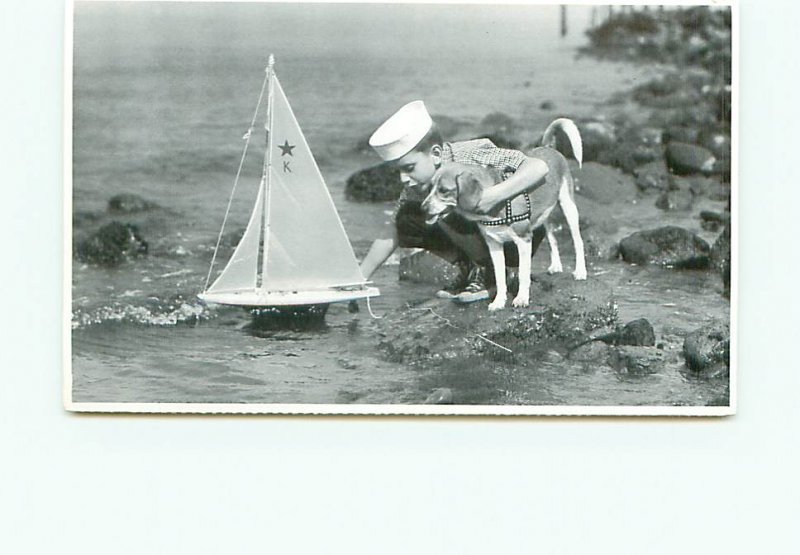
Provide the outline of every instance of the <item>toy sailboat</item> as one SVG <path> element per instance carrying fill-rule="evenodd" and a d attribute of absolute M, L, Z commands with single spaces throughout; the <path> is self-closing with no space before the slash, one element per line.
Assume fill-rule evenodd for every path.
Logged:
<path fill-rule="evenodd" d="M 198 297 L 207 302 L 255 308 L 308 306 L 347 301 L 379 295 L 379 289 L 370 286 L 362 274 L 343 226 L 323 178 L 274 71 L 274 57 L 270 55 L 264 83 L 251 127 L 244 137 L 246 142 L 231 196 L 232 201 L 264 92 L 267 88 L 266 146 L 261 179 L 255 203 L 245 231 L 226 266 L 210 287 L 208 286 L 227 217 L 227 212 L 215 249 L 204 290 Z"/>

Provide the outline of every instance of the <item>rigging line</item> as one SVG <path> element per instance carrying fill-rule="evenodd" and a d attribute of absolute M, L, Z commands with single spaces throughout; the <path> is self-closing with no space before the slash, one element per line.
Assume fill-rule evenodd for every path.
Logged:
<path fill-rule="evenodd" d="M 370 302 L 370 298 L 368 295 L 366 298 L 366 302 L 369 314 L 374 319 L 381 319 L 384 317 L 382 316 L 378 316 L 373 313 Z"/>
<path fill-rule="evenodd" d="M 246 134 L 244 135 L 245 143 L 231 192 L 228 202 L 223 221 L 216 243 L 210 266 L 203 290 L 207 291 L 218 251 L 232 204 L 233 199 L 243 166 L 250 142 L 252 134 L 269 77 L 269 72 L 267 72 L 263 81 L 256 108 L 250 125 Z"/>
<path fill-rule="evenodd" d="M 444 324 L 454 329 L 465 332 L 465 329 L 451 323 L 450 320 L 438 314 L 432 309 L 428 307 L 422 308 L 412 308 L 407 302 L 407 309 L 414 311 L 427 311 L 434 315 L 437 318 L 444 322 Z M 513 354 L 512 350 L 493 341 L 478 333 L 474 333 L 473 336 L 509 353 Z"/>
<path fill-rule="evenodd" d="M 267 147 L 262 166 L 262 181 L 266 188 L 266 195 L 264 201 L 264 209 L 262 229 L 264 234 L 263 239 L 261 278 L 261 287 L 266 288 L 267 277 L 269 248 L 270 240 L 271 224 L 272 170 L 274 111 L 275 84 L 277 80 L 274 70 L 274 57 L 271 53 L 268 60 L 267 77 L 269 84 L 267 104 L 267 120 L 264 125 L 267 132 Z"/>

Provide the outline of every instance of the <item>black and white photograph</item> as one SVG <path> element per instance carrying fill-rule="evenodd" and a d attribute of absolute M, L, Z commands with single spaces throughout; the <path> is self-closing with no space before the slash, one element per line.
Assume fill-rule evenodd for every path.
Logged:
<path fill-rule="evenodd" d="M 737 12 L 729 3 L 602 5 L 598 4 L 169 2 L 75 0 L 66 8 L 65 101 L 64 405 L 70 411 L 99 412 L 463 415 L 730 415 L 736 413 L 737 193 Z"/>

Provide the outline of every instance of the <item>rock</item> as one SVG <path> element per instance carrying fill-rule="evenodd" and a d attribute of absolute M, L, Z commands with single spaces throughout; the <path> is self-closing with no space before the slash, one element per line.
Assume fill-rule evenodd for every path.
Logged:
<path fill-rule="evenodd" d="M 655 346 L 655 334 L 652 326 L 647 319 L 643 318 L 629 322 L 617 332 L 616 345 L 642 346 Z"/>
<path fill-rule="evenodd" d="M 543 102 L 539 105 L 539 109 L 545 111 L 549 111 L 554 109 L 555 107 L 554 103 L 548 100 Z"/>
<path fill-rule="evenodd" d="M 581 137 L 583 149 L 583 161 L 597 161 L 602 152 L 614 148 L 617 139 L 614 126 L 608 122 L 596 121 L 587 121 L 577 123 Z"/>
<path fill-rule="evenodd" d="M 120 214 L 130 214 L 160 208 L 157 204 L 151 202 L 137 195 L 124 193 L 116 195 L 109 200 L 108 205 L 109 212 Z"/>
<path fill-rule="evenodd" d="M 148 243 L 140 235 L 137 227 L 130 224 L 124 224 L 114 221 L 102 227 L 89 237 L 79 242 L 76 248 L 76 258 L 83 262 L 108 266 L 116 266 L 128 257 L 134 257 L 144 255 L 148 252 Z"/>
<path fill-rule="evenodd" d="M 345 195 L 347 199 L 362 202 L 383 202 L 397 199 L 403 187 L 398 169 L 386 164 L 381 164 L 361 170 L 348 177 L 345 188 Z"/>
<path fill-rule="evenodd" d="M 704 230 L 714 232 L 718 231 L 724 224 L 730 221 L 730 215 L 704 210 L 700 212 L 701 226 Z M 714 248 L 712 245 L 712 266 L 714 262 Z"/>
<path fill-rule="evenodd" d="M 639 189 L 645 192 L 652 191 L 664 191 L 668 189 L 669 172 L 663 159 L 659 159 L 640 166 L 635 169 L 633 173 L 636 178 L 636 184 Z"/>
<path fill-rule="evenodd" d="M 601 360 L 606 350 L 597 346 L 603 344 L 618 346 L 646 346 L 651 347 L 655 345 L 655 333 L 649 321 L 643 318 L 630 322 L 622 327 L 615 327 L 613 331 L 601 330 L 590 335 L 586 338 L 568 348 L 569 357 L 574 360 L 582 361 Z"/>
<path fill-rule="evenodd" d="M 448 388 L 437 388 L 426 399 L 423 404 L 453 404 L 453 395 L 452 391 Z"/>
<path fill-rule="evenodd" d="M 620 252 L 624 260 L 630 263 L 660 265 L 680 269 L 704 269 L 709 267 L 710 260 L 709 256 L 710 248 L 706 242 L 693 233 L 676 226 L 666 226 L 656 229 L 637 232 L 623 239 L 620 243 Z"/>
<path fill-rule="evenodd" d="M 696 104 L 700 99 L 699 93 L 685 80 L 679 74 L 668 74 L 635 88 L 633 92 L 633 99 L 645 106 L 656 108 L 680 108 Z"/>
<path fill-rule="evenodd" d="M 663 351 L 653 347 L 633 346 L 617 346 L 610 350 L 608 361 L 609 365 L 619 373 L 631 376 L 642 376 L 655 373 L 662 369 L 666 361 L 666 356 Z"/>
<path fill-rule="evenodd" d="M 684 341 L 683 350 L 686 366 L 690 371 L 703 377 L 713 377 L 727 374 L 729 369 L 730 349 L 730 331 L 728 322 L 720 321 L 713 321 L 687 335 Z"/>
<path fill-rule="evenodd" d="M 387 360 L 428 368 L 432 366 L 447 365 L 484 364 L 487 359 L 505 359 L 511 356 L 526 360 L 551 350 L 563 351 L 566 346 L 577 342 L 595 330 L 615 326 L 617 322 L 617 310 L 610 286 L 597 280 L 575 281 L 569 273 L 555 275 L 535 274 L 531 288 L 531 306 L 527 308 L 508 308 L 492 312 L 487 310 L 488 301 L 464 305 L 447 300 L 432 298 L 426 301 L 385 313 L 382 319 L 375 322 L 382 340 L 377 344 L 381 356 Z M 473 360 L 468 357 L 480 357 Z"/>
<path fill-rule="evenodd" d="M 710 256 L 712 269 L 719 273 L 722 280 L 724 289 L 723 293 L 726 297 L 730 297 L 731 261 L 731 236 L 730 217 L 727 218 L 722 232 L 712 246 Z"/>
<path fill-rule="evenodd" d="M 632 175 L 638 166 L 657 160 L 661 157 L 661 148 L 653 145 L 642 144 L 629 140 L 619 141 L 611 148 L 600 152 L 597 158 L 598 162 L 618 168 Z"/>
<path fill-rule="evenodd" d="M 716 160 L 713 154 L 705 148 L 698 146 L 685 143 L 676 142 L 672 142 L 667 145 L 665 154 L 668 168 L 674 173 L 680 175 L 688 175 L 698 173 L 708 173 L 712 171 Z"/>
<path fill-rule="evenodd" d="M 458 268 L 454 265 L 449 263 L 443 259 L 427 251 L 419 250 L 401 259 L 399 269 L 399 279 L 422 283 L 426 283 L 443 286 L 454 280 L 458 275 Z"/>

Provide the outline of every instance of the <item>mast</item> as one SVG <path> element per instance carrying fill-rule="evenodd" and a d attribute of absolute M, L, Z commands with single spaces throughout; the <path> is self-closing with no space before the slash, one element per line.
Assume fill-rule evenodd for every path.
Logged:
<path fill-rule="evenodd" d="M 272 162 L 273 152 L 273 135 L 272 130 L 273 126 L 274 106 L 274 55 L 270 54 L 268 60 L 268 64 L 266 69 L 268 82 L 268 93 L 267 116 L 265 123 L 266 139 L 266 143 L 267 151 L 264 160 L 262 171 L 262 182 L 266 188 L 266 194 L 264 197 L 264 233 L 262 271 L 260 288 L 264 290 L 267 278 L 268 257 L 270 233 L 271 182 Z"/>

